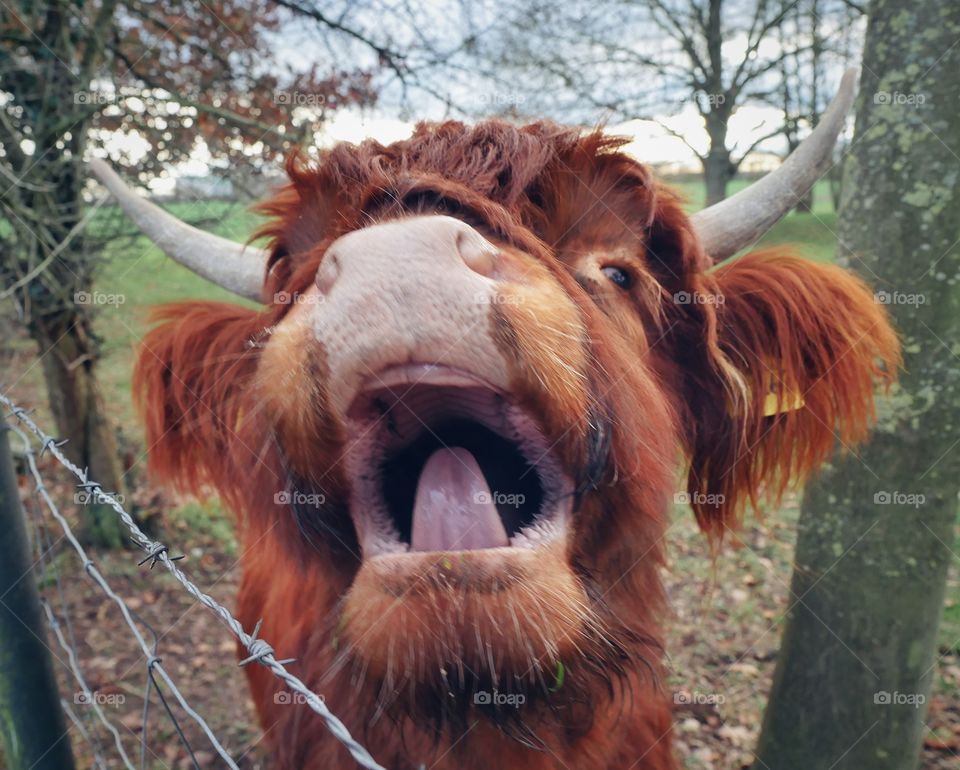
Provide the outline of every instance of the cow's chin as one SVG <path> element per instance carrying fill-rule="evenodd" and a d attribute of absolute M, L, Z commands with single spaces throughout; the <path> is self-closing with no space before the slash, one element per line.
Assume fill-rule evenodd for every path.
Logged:
<path fill-rule="evenodd" d="M 555 689 L 573 651 L 582 647 L 589 618 L 584 592 L 563 557 L 563 545 L 557 543 L 539 548 L 505 548 L 444 553 L 382 554 L 364 561 L 347 596 L 342 618 L 344 643 L 351 649 L 350 657 L 360 661 L 367 675 L 380 682 L 383 693 L 434 692 L 456 699 L 496 690 L 503 695 L 524 693 L 526 698 Z M 446 709 L 470 708 L 475 702 L 445 703 Z"/>
<path fill-rule="evenodd" d="M 496 697 L 554 689 L 573 650 L 581 648 L 593 621 L 583 588 L 567 557 L 574 486 L 534 419 L 504 394 L 465 372 L 420 367 L 385 371 L 356 398 L 348 414 L 351 437 L 346 463 L 351 485 L 350 510 L 364 556 L 345 601 L 341 621 L 342 640 L 367 675 L 381 681 L 383 692 L 412 692 L 424 685 L 451 698 Z"/>

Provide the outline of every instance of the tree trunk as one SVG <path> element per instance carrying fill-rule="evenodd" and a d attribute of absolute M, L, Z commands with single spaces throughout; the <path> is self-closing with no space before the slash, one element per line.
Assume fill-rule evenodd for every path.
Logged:
<path fill-rule="evenodd" d="M 814 199 L 814 194 L 815 184 L 803 197 L 799 199 L 794 209 L 797 213 L 810 213 L 813 211 Z M 800 145 L 800 140 L 795 136 L 792 138 L 788 137 L 788 156 L 793 153 L 796 148 Z"/>
<path fill-rule="evenodd" d="M 899 385 L 883 404 L 876 438 L 858 455 L 844 454 L 808 489 L 802 507 L 789 611 L 758 751 L 757 769 L 903 770 L 917 766 L 929 690 L 936 667 L 936 638 L 955 532 L 960 475 L 957 422 L 960 411 L 960 290 L 955 279 L 960 271 L 960 79 L 960 5 L 954 0 L 919 0 L 906 6 L 897 0 L 873 0 L 867 34 L 857 129 L 844 179 L 840 235 L 854 266 L 878 287 L 878 300 L 886 302 L 904 341 L 905 364 Z"/>
<path fill-rule="evenodd" d="M 806 15 L 809 26 L 809 31 L 811 43 L 810 58 L 810 65 L 809 118 L 811 129 L 815 128 L 819 121 L 819 85 L 822 79 L 821 64 L 823 49 L 823 43 L 821 26 L 824 22 L 821 16 L 819 0 L 811 0 Z M 795 210 L 801 213 L 812 213 L 815 201 L 815 184 L 799 202 Z M 797 85 L 802 88 L 802 83 Z"/>
<path fill-rule="evenodd" d="M 839 211 L 840 209 L 842 186 L 842 174 L 838 173 L 834 168 L 828 174 L 828 180 L 831 203 L 835 211 Z"/>
<path fill-rule="evenodd" d="M 709 0 L 703 30 L 705 40 L 709 74 L 706 86 L 708 101 L 703 115 L 709 140 L 709 148 L 706 156 L 703 160 L 707 207 L 726 198 L 728 183 L 735 172 L 727 145 L 728 122 L 733 106 L 732 91 L 729 95 L 723 86 L 724 59 L 723 54 L 723 0 Z"/>
<path fill-rule="evenodd" d="M 90 88 L 90 81 L 81 77 L 88 56 L 93 62 L 102 52 L 82 45 L 83 26 L 70 21 L 74 11 L 68 2 L 41 4 L 30 40 L 35 47 L 33 66 L 19 69 L 9 87 L 16 93 L 24 124 L 30 126 L 33 154 L 17 156 L 16 177 L 28 180 L 7 190 L 5 205 L 12 213 L 6 248 L 18 264 L 13 276 L 29 276 L 37 265 L 48 265 L 31 281 L 23 283 L 15 295 L 29 332 L 38 346 L 50 406 L 60 437 L 70 440 L 64 451 L 107 491 L 124 494 L 123 474 L 113 432 L 106 415 L 94 374 L 100 348 L 82 297 L 91 291 L 95 260 L 82 229 L 77 229 L 85 206 L 82 195 L 85 179 L 81 164 L 92 113 L 90 106 L 76 96 Z M 83 511 L 83 533 L 88 542 L 104 546 L 119 546 L 124 542 L 122 525 L 112 509 L 77 495 Z M 109 18 L 114 4 L 103 3 L 99 12 Z M 46 263 L 54 251 L 57 257 Z"/>
<path fill-rule="evenodd" d="M 58 435 L 70 438 L 63 450 L 73 462 L 88 469 L 90 478 L 100 484 L 104 490 L 123 495 L 126 488 L 114 431 L 104 412 L 104 402 L 95 377 L 97 354 L 87 319 L 74 308 L 66 308 L 58 314 L 56 325 L 31 323 L 31 333 L 40 349 L 43 372 Z M 85 493 L 79 491 L 75 499 L 82 509 L 83 537 L 87 542 L 106 547 L 119 547 L 125 544 L 125 529 L 113 509 L 95 500 Z"/>
<path fill-rule="evenodd" d="M 725 112 L 714 111 L 707 116 L 706 124 L 710 145 L 707 156 L 703 159 L 704 175 L 706 194 L 706 207 L 725 199 L 727 194 L 727 187 L 734 174 L 735 168 L 731 160 L 731 155 L 726 143 L 727 139 L 727 123 L 728 117 Z"/>
<path fill-rule="evenodd" d="M 731 176 L 729 169 L 729 156 L 719 157 L 711 152 L 704 164 L 706 199 L 705 206 L 709 206 L 725 199 L 727 195 L 727 189 Z"/>
<path fill-rule="evenodd" d="M 126 487 L 113 428 L 105 413 L 103 399 L 95 377 L 100 342 L 93 331 L 90 312 L 84 299 L 99 296 L 91 293 L 93 262 L 82 232 L 74 237 L 45 272 L 45 280 L 25 287 L 23 304 L 28 329 L 37 346 L 46 386 L 48 403 L 55 420 L 59 437 L 69 440 L 63 451 L 79 466 L 88 468 L 90 478 L 100 484 L 104 490 L 124 495 Z M 52 147 L 36 165 L 54 167 L 48 172 L 40 171 L 41 178 L 58 180 L 55 190 L 30 193 L 27 204 L 30 210 L 47 224 L 42 234 L 27 227 L 19 228 L 20 241 L 42 257 L 65 240 L 78 221 L 83 207 L 79 164 L 59 157 Z M 113 509 L 81 493 L 76 498 L 82 509 L 82 537 L 90 544 L 107 547 L 125 545 L 124 528 Z M 74 157 L 81 157 L 82 149 L 78 145 Z"/>

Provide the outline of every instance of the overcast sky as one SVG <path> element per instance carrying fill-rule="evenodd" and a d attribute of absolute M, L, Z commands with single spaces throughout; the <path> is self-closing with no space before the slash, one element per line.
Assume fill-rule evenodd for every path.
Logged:
<path fill-rule="evenodd" d="M 652 121 L 615 122 L 607 115 L 582 111 L 576 118 L 582 122 L 607 125 L 610 132 L 633 137 L 626 150 L 642 161 L 667 167 L 668 172 L 701 170 L 698 159 L 685 143 L 665 131 L 656 121 L 668 125 L 701 153 L 706 153 L 708 142 L 702 119 L 695 105 L 674 93 Z M 452 116 L 448 106 L 417 93 L 398 95 L 399 85 L 387 83 L 375 107 L 365 109 L 349 108 L 336 112 L 318 140 L 319 144 L 328 146 L 341 141 L 356 143 L 368 138 L 390 143 L 408 136 L 416 120 L 434 120 Z M 349 59 L 352 66 L 362 67 L 369 50 L 340 50 L 315 28 L 297 24 L 283 26 L 275 35 L 278 62 L 297 70 L 307 69 L 319 58 L 335 61 Z M 474 121 L 505 106 L 491 96 L 504 97 L 503 85 L 495 86 L 473 76 L 468 67 L 440 67 L 441 79 L 431 84 L 454 103 L 467 105 Z M 731 119 L 727 133 L 735 155 L 781 122 L 782 114 L 772 107 L 748 104 L 740 107 Z M 563 118 L 563 107 L 549 108 L 555 95 L 546 90 L 525 96 L 522 91 L 505 95 L 517 99 L 518 112 L 536 117 L 543 115 Z M 785 152 L 785 140 L 778 136 L 763 143 L 753 162 L 775 164 L 769 153 L 780 155 Z M 172 175 L 208 173 L 206 153 L 200 148 L 192 162 L 170 171 Z M 725 40 L 724 55 L 736 60 L 745 41 Z M 136 154 L 137 137 L 114 138 Z M 158 179 L 154 189 L 159 192 L 169 190 L 173 183 L 171 179 Z M 446 34 L 432 23 L 421 27 L 432 29 L 434 38 L 444 38 Z M 771 39 L 764 42 L 759 54 L 769 55 L 768 47 L 780 45 Z M 444 22 L 456 26 L 464 21 L 445 18 Z M 545 106 L 535 105 L 527 99 L 543 99 Z M 491 3 L 490 8 L 503 8 Z"/>

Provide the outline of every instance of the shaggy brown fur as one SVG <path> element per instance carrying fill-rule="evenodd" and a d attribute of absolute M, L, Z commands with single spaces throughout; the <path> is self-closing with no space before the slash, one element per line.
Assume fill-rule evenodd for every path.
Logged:
<path fill-rule="evenodd" d="M 269 303 L 262 311 L 209 302 L 184 303 L 159 310 L 159 324 L 144 340 L 134 380 L 147 428 L 151 468 L 157 476 L 201 495 L 212 485 L 238 516 L 244 575 L 238 613 L 247 628 L 264 619 L 263 634 L 306 683 L 324 695 L 353 733 L 389 768 L 676 768 L 670 749 L 670 701 L 662 686 L 663 542 L 678 453 L 688 458 L 691 502 L 703 530 L 718 538 L 761 489 L 777 498 L 788 482 L 801 480 L 829 455 L 838 439 L 846 446 L 865 438 L 876 380 L 888 383 L 898 364 L 898 341 L 868 289 L 852 274 L 778 252 L 755 253 L 713 269 L 675 195 L 620 150 L 621 140 L 541 123 L 519 128 L 493 121 L 470 127 L 454 122 L 420 126 L 411 139 L 391 144 L 338 145 L 312 164 L 297 156 L 287 164 L 291 183 L 264 205 L 272 254 L 263 297 L 308 291 L 327 246 L 337 237 L 375 222 L 422 213 L 449 213 L 478 229 L 527 275 L 525 304 L 499 306 L 491 319 L 512 368 L 513 395 L 534 414 L 579 483 L 573 535 L 563 551 L 517 563 L 509 574 L 489 574 L 468 555 L 447 574 L 435 563 L 395 585 L 395 601 L 385 604 L 381 592 L 391 577 L 365 573 L 346 503 L 349 482 L 340 464 L 345 436 L 325 405 L 325 359 L 298 330 L 292 304 Z M 349 768 L 354 764 L 311 711 L 276 702 L 281 686 L 266 670 L 249 667 L 250 683 L 278 768 Z M 325 494 L 322 516 L 278 508 L 273 498 L 292 484 Z M 483 708 L 470 696 L 495 686 L 525 698 L 523 709 Z M 804 405 L 766 417 L 763 397 L 778 393 L 783 407 L 799 395 Z M 613 265 L 626 271 L 633 283 L 626 291 L 607 280 L 600 268 Z"/>

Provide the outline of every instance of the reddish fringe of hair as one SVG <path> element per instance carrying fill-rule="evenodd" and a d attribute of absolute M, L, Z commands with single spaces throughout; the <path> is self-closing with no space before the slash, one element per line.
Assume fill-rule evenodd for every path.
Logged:
<path fill-rule="evenodd" d="M 256 367 L 256 341 L 268 325 L 263 314 L 251 309 L 225 303 L 204 301 L 175 303 L 157 308 L 150 316 L 158 324 L 143 338 L 133 377 L 133 392 L 145 427 L 149 470 L 157 480 L 168 483 L 178 490 L 205 495 L 223 472 L 227 457 L 243 450 L 233 439 L 240 414 L 244 384 L 248 382 Z M 250 447 L 250 461 L 257 459 Z"/>
<path fill-rule="evenodd" d="M 705 277 L 706 291 L 723 300 L 715 305 L 715 334 L 708 334 L 709 352 L 723 387 L 704 390 L 692 408 L 700 426 L 691 451 L 688 487 L 699 524 L 708 533 L 721 536 L 748 502 L 756 508 L 763 497 L 777 503 L 792 484 L 802 482 L 832 454 L 837 443 L 849 451 L 865 438 L 875 418 L 874 396 L 877 383 L 889 387 L 900 366 L 900 344 L 884 309 L 874 301 L 873 293 L 857 276 L 838 267 L 811 262 L 777 250 L 755 252 L 720 267 Z M 772 417 L 763 414 L 766 393 L 776 392 L 781 411 Z M 801 408 L 790 408 L 797 394 L 803 401 Z M 742 383 L 748 398 L 735 397 Z"/>

